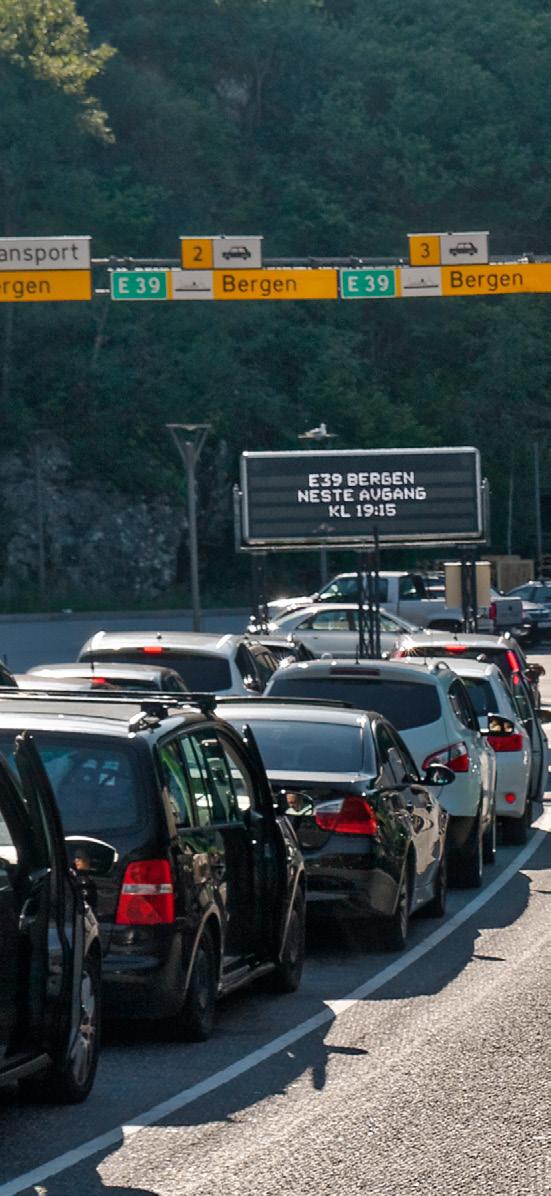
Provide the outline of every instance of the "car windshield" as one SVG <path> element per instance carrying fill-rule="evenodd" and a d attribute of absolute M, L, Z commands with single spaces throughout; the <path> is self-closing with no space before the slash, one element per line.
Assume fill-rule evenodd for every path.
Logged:
<path fill-rule="evenodd" d="M 231 688 L 231 675 L 229 661 L 224 657 L 208 654 L 179 652 L 168 649 L 162 649 L 162 659 L 157 659 L 156 663 L 175 670 L 183 679 L 190 691 L 215 693 Z M 116 651 L 109 653 L 87 653 L 83 659 L 99 662 L 104 661 L 139 664 L 148 663 L 148 656 L 153 655 L 141 649 Z"/>
<path fill-rule="evenodd" d="M 113 832 L 123 832 L 142 822 L 143 812 L 140 777 L 130 753 L 125 746 L 106 738 L 72 735 L 68 733 L 50 734 L 37 731 L 33 733 L 57 801 L 65 832 L 86 834 L 95 837 L 106 837 Z M 0 736 L 0 749 L 10 764 L 14 765 L 14 748 L 13 733 Z"/>
<path fill-rule="evenodd" d="M 247 720 L 256 738 L 267 771 L 295 771 L 317 773 L 347 773 L 367 772 L 370 776 L 375 774 L 374 761 L 370 734 L 362 735 L 362 729 L 357 726 L 274 719 L 258 720 Z M 365 738 L 365 753 L 361 743 Z"/>
<path fill-rule="evenodd" d="M 273 680 L 269 696 L 322 699 L 345 701 L 357 708 L 379 712 L 391 722 L 399 731 L 429 724 L 439 719 L 441 712 L 440 698 L 436 686 L 422 682 L 390 679 L 386 677 L 322 676 L 289 677 L 284 675 Z"/>

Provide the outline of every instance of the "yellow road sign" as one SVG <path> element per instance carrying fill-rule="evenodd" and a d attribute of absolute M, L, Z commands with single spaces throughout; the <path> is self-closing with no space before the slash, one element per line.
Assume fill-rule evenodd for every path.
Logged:
<path fill-rule="evenodd" d="M 80 300 L 92 300 L 92 285 L 91 272 L 87 270 L 55 270 L 49 271 L 34 271 L 26 270 L 15 272 L 0 272 L 0 302 L 34 302 Z"/>
<path fill-rule="evenodd" d="M 469 265 L 442 267 L 442 294 L 448 296 L 536 293 L 551 293 L 551 262 L 539 263 L 516 263 L 495 263 L 479 266 Z"/>
<path fill-rule="evenodd" d="M 410 265 L 418 267 L 427 266 L 436 266 L 440 265 L 440 234 L 434 234 L 418 235 L 408 234 L 409 248 L 409 257 Z"/>
<path fill-rule="evenodd" d="M 201 269 L 212 269 L 213 265 L 213 238 L 203 238 L 181 237 L 181 264 L 184 269 L 198 270 Z"/>
<path fill-rule="evenodd" d="M 297 300 L 338 299 L 338 271 L 333 268 L 321 268 L 317 269 L 296 267 L 288 269 L 214 270 L 214 300 Z"/>

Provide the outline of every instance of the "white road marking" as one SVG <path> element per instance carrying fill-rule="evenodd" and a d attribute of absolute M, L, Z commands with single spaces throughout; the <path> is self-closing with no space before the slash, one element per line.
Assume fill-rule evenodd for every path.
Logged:
<path fill-rule="evenodd" d="M 137 1116 L 125 1125 L 120 1125 L 66 1152 L 46 1163 L 1 1185 L 0 1196 L 14 1196 L 78 1164 L 99 1152 L 124 1143 L 142 1129 L 156 1124 L 213 1091 L 231 1082 L 336 1018 L 370 995 L 379 990 L 448 937 L 500 891 L 523 867 L 540 846 L 546 834 L 551 832 L 551 809 L 548 805 L 534 825 L 534 833 L 527 844 L 497 878 L 451 918 L 420 943 L 413 947 L 344 998 L 325 1002 L 325 1009 L 232 1064 Z"/>

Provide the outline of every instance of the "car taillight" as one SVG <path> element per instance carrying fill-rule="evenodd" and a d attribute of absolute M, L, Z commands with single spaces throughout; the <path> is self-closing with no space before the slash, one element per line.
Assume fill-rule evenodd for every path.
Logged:
<path fill-rule="evenodd" d="M 490 603 L 488 611 L 489 618 L 493 621 L 495 621 L 497 617 L 497 606 L 495 601 Z"/>
<path fill-rule="evenodd" d="M 516 654 L 512 649 L 508 649 L 506 653 L 506 659 L 509 667 L 512 673 L 519 672 L 521 667 L 520 662 Z"/>
<path fill-rule="evenodd" d="M 141 653 L 148 655 L 157 655 L 162 654 L 164 650 L 162 646 L 158 645 L 146 645 L 141 648 Z"/>
<path fill-rule="evenodd" d="M 124 875 L 115 920 L 116 925 L 149 925 L 174 922 L 174 891 L 170 865 L 167 859 L 154 859 L 133 862 L 127 865 Z"/>
<path fill-rule="evenodd" d="M 378 828 L 376 816 L 372 808 L 364 798 L 354 795 L 350 795 L 338 800 L 325 803 L 317 807 L 314 813 L 314 819 L 318 827 L 325 831 L 346 834 L 377 835 Z"/>
<path fill-rule="evenodd" d="M 391 659 L 395 659 L 406 658 L 408 654 L 406 650 L 402 648 L 397 648 L 392 654 Z"/>
<path fill-rule="evenodd" d="M 445 764 L 456 773 L 468 773 L 470 764 L 467 746 L 462 740 L 458 742 L 447 746 L 429 755 L 423 763 L 423 770 L 427 769 L 428 765 L 434 763 Z"/>
<path fill-rule="evenodd" d="M 519 732 L 504 736 L 494 735 L 488 735 L 487 740 L 495 752 L 515 752 L 523 750 L 523 736 Z"/>

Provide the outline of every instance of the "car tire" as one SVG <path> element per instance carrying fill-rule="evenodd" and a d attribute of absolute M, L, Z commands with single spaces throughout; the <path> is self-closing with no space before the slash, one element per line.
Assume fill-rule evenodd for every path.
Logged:
<path fill-rule="evenodd" d="M 456 875 L 459 886 L 465 888 L 478 888 L 482 887 L 484 861 L 483 840 L 480 812 L 476 821 L 474 842 L 472 838 L 467 847 L 457 853 Z"/>
<path fill-rule="evenodd" d="M 490 823 L 483 836 L 483 861 L 484 865 L 495 866 L 497 854 L 497 820 L 495 806 L 494 802 Z"/>
<path fill-rule="evenodd" d="M 290 916 L 285 944 L 281 960 L 277 964 L 274 970 L 267 978 L 267 986 L 270 991 L 281 993 L 293 993 L 299 988 L 303 968 L 305 952 L 305 901 L 301 890 L 297 890 Z"/>
<path fill-rule="evenodd" d="M 433 898 L 424 906 L 420 912 L 423 917 L 435 917 L 439 918 L 444 916 L 446 911 L 448 886 L 447 863 L 447 855 L 444 844 L 436 879 Z"/>
<path fill-rule="evenodd" d="M 387 951 L 402 951 L 406 945 L 409 926 L 410 904 L 410 889 L 408 865 L 406 860 L 400 882 L 396 904 L 394 912 L 390 917 L 385 918 L 379 927 L 379 939 L 382 948 Z"/>
<path fill-rule="evenodd" d="M 197 1042 L 206 1041 L 212 1033 L 218 984 L 217 979 L 216 954 L 211 934 L 205 929 L 197 947 L 185 1000 L 181 1012 L 174 1018 L 168 1020 L 178 1039 Z"/>
<path fill-rule="evenodd" d="M 505 836 L 508 843 L 517 846 L 522 846 L 526 844 L 528 836 L 528 831 L 531 824 L 532 811 L 531 800 L 527 799 L 524 813 L 520 819 L 507 819 L 505 823 Z"/>
<path fill-rule="evenodd" d="M 54 1061 L 46 1073 L 39 1077 L 31 1077 L 20 1081 L 20 1089 L 26 1098 L 51 1103 L 77 1104 L 85 1100 L 93 1087 L 100 1051 L 101 1002 L 101 984 L 99 968 L 93 959 L 85 959 L 82 970 L 80 996 L 80 1020 L 78 1034 L 69 1057 L 64 1049 L 62 1060 Z"/>

